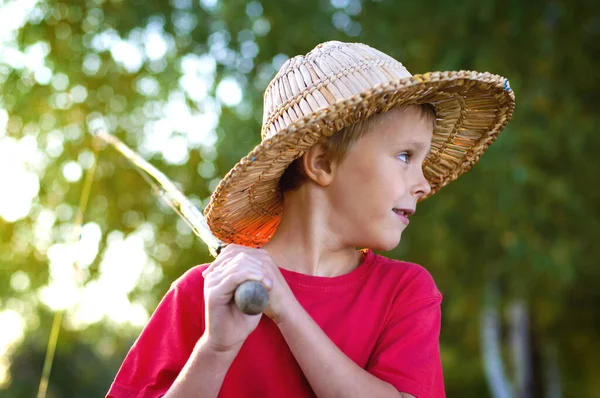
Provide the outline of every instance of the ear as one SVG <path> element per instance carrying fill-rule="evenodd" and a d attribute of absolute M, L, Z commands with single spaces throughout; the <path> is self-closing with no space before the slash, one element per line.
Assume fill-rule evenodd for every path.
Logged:
<path fill-rule="evenodd" d="M 326 146 L 322 143 L 317 143 L 307 150 L 302 157 L 302 164 L 304 172 L 309 179 L 321 186 L 328 186 L 331 182 L 332 178 L 333 164 L 327 157 Z"/>

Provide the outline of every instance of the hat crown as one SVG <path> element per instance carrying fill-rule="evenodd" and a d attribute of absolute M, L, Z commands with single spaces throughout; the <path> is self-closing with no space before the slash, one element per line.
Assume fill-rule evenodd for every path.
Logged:
<path fill-rule="evenodd" d="M 304 56 L 300 55 L 287 60 L 265 90 L 262 132 L 262 140 L 270 138 L 296 121 L 323 109 L 329 108 L 334 104 L 375 89 L 380 85 L 412 76 L 400 62 L 376 49 L 360 43 L 345 43 L 337 41 L 331 41 L 320 44 Z"/>

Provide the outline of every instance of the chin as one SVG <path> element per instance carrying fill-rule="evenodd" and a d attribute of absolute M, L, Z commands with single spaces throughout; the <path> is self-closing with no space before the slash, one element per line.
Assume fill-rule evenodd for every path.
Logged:
<path fill-rule="evenodd" d="M 401 240 L 401 234 L 396 237 L 392 237 L 388 236 L 382 236 L 377 239 L 373 240 L 370 245 L 364 245 L 361 247 L 367 247 L 373 250 L 385 252 L 390 251 L 396 248 L 399 244 Z"/>

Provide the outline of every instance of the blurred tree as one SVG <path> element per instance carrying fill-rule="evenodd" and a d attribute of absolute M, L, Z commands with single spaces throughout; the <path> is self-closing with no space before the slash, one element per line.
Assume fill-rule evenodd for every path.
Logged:
<path fill-rule="evenodd" d="M 143 321 L 144 314 L 131 321 L 143 306 L 150 313 L 170 284 L 190 266 L 211 260 L 206 250 L 167 207 L 160 203 L 137 173 L 113 150 L 101 150 L 82 237 L 91 240 L 82 262 L 86 275 L 86 290 L 59 304 L 44 293 L 47 286 L 68 280 L 74 249 L 68 245 L 86 171 L 95 158 L 89 130 L 102 125 L 140 152 L 202 206 L 222 175 L 259 141 L 262 92 L 286 57 L 305 53 L 323 40 L 363 41 L 401 60 L 412 73 L 449 69 L 488 70 L 509 77 L 518 101 L 513 121 L 473 171 L 422 204 L 410 230 L 392 256 L 422 263 L 431 271 L 444 295 L 442 345 L 448 396 L 490 396 L 482 362 L 480 316 L 487 309 L 499 313 L 501 352 L 509 380 L 520 379 L 509 359 L 507 311 L 520 302 L 526 312 L 532 369 L 530 396 L 550 396 L 551 385 L 561 385 L 564 397 L 599 397 L 599 344 L 598 282 L 600 187 L 596 184 L 600 143 L 597 89 L 600 85 L 600 6 L 594 0 L 511 2 L 484 0 L 413 2 L 350 0 L 269 1 L 217 0 L 102 0 L 68 1 L 38 1 L 17 34 L 0 43 L 0 110 L 0 147 L 13 154 L 11 167 L 2 169 L 2 181 L 11 181 L 9 174 L 36 178 L 29 185 L 34 197 L 29 210 L 16 218 L 0 208 L 0 310 L 15 310 L 25 318 L 26 338 L 12 355 L 11 382 L 5 382 L 5 396 L 29 395 L 41 369 L 42 342 L 46 342 L 50 324 L 41 321 L 48 305 L 69 308 L 48 390 L 56 396 L 100 396 Z M 94 317 L 84 308 L 78 312 L 72 300 L 100 291 L 108 304 L 122 296 L 134 304 L 127 319 L 118 319 L 116 312 Z M 110 249 L 118 246 L 134 252 L 141 246 L 147 254 L 120 260 Z M 17 197 L 29 180 L 19 177 L 17 183 L 3 187 L 3 195 Z M 98 374 L 97 383 L 85 381 L 90 374 Z M 492 289 L 497 300 L 486 301 Z"/>

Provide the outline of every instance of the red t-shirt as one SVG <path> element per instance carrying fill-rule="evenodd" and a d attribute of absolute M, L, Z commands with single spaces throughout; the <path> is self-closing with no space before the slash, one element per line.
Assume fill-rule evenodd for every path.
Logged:
<path fill-rule="evenodd" d="M 357 364 L 379 378 L 395 386 L 399 391 L 409 393 L 419 398 L 445 398 L 439 349 L 440 307 L 442 297 L 429 273 L 420 265 L 388 259 L 367 250 L 362 264 L 350 273 L 332 278 L 311 276 L 280 269 L 299 302 L 334 343 Z M 201 274 L 206 266 L 199 266 L 191 269 L 172 285 L 125 359 L 107 396 L 118 398 L 155 398 L 165 394 L 186 362 L 204 329 L 203 278 Z M 225 377 L 219 396 L 223 398 L 256 397 L 316 397 L 277 326 L 264 315 L 257 328 L 246 340 Z"/>

